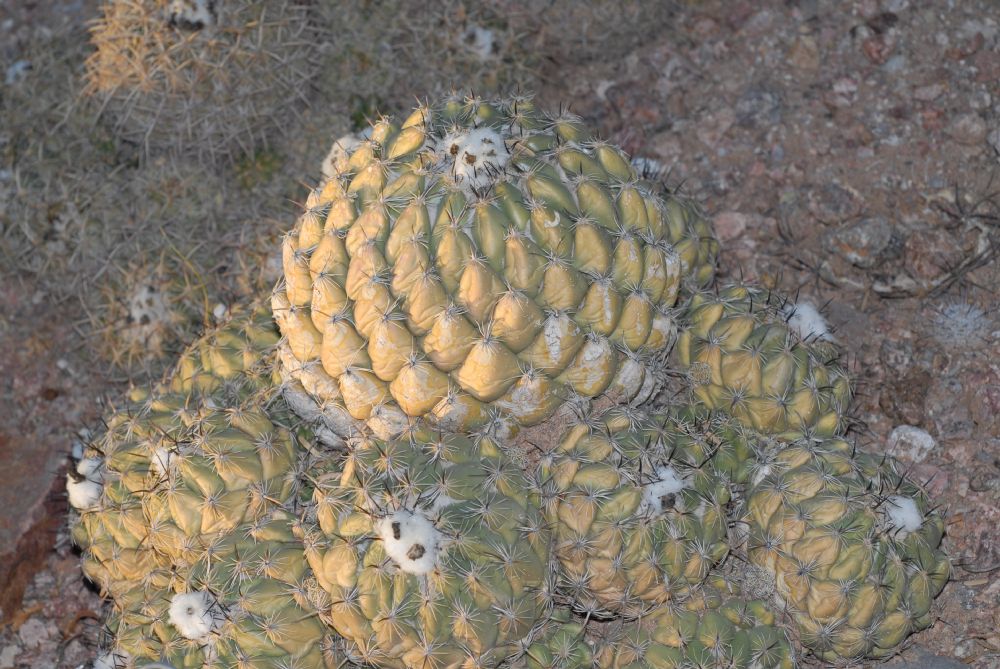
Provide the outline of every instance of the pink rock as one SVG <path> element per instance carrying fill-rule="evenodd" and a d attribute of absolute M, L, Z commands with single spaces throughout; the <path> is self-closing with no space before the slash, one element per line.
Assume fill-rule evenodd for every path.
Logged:
<path fill-rule="evenodd" d="M 727 211 L 717 215 L 714 221 L 714 226 L 719 239 L 724 242 L 733 240 L 742 236 L 746 230 L 748 221 L 748 217 L 744 214 L 737 212 Z"/>
<path fill-rule="evenodd" d="M 707 147 L 713 148 L 718 145 L 722 138 L 736 120 L 733 110 L 728 108 L 724 108 L 710 116 L 700 125 L 696 131 L 697 138 L 704 143 Z"/>
<path fill-rule="evenodd" d="M 913 93 L 913 97 L 917 100 L 925 102 L 929 102 L 934 100 L 941 96 L 945 90 L 945 86 L 941 83 L 935 83 L 916 88 Z"/>
<path fill-rule="evenodd" d="M 876 65 L 882 65 L 887 61 L 893 50 L 895 45 L 892 40 L 888 40 L 882 35 L 875 35 L 864 40 L 862 44 L 862 51 L 869 61 Z"/>
<path fill-rule="evenodd" d="M 965 145 L 976 145 L 980 144 L 985 140 L 987 133 L 987 127 L 985 122 L 978 114 L 970 113 L 957 116 L 948 128 L 948 134 L 955 142 Z"/>
<path fill-rule="evenodd" d="M 833 107 L 840 108 L 846 108 L 852 105 L 856 101 L 858 88 L 855 80 L 850 77 L 841 77 L 832 84 L 831 89 L 824 98 L 827 104 Z"/>
<path fill-rule="evenodd" d="M 818 69 L 820 65 L 820 53 L 816 40 L 812 36 L 806 35 L 802 35 L 795 40 L 788 54 L 788 60 L 795 67 L 805 70 L 813 71 Z"/>

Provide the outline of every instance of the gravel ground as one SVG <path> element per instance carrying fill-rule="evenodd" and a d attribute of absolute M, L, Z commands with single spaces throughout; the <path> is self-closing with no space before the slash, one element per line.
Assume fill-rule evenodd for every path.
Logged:
<path fill-rule="evenodd" d="M 1000 262 L 1000 9 L 995 0 L 716 1 L 680 3 L 669 29 L 613 62 L 555 62 L 538 72 L 544 102 L 563 101 L 634 154 L 657 162 L 670 180 L 703 201 L 724 244 L 723 276 L 752 278 L 822 308 L 858 381 L 855 435 L 869 450 L 891 453 L 906 463 L 948 513 L 947 549 L 954 558 L 954 576 L 937 603 L 938 624 L 915 637 L 895 664 L 901 667 L 1000 667 L 1000 313 Z M 93 351 L 76 333 L 83 313 L 75 302 L 53 300 L 39 275 L 3 267 L 0 295 L 0 393 L 8 410 L 0 418 L 0 453 L 6 462 L 28 462 L 36 471 L 29 484 L 47 490 L 76 429 L 100 416 L 99 396 L 120 391 L 122 377 L 102 373 Z M 18 601 L 1 603 L 0 667 L 82 667 L 92 655 L 99 632 L 100 599 L 83 584 L 56 510 L 61 502 L 56 497 L 31 532 L 39 534 L 13 580 Z M 19 57 L 39 34 L 93 17 L 94 2 L 23 3 L 0 0 L 0 53 L 10 87 L 17 85 Z M 344 124 L 320 110 L 312 112 L 277 177 L 294 182 L 305 168 L 316 173 L 328 138 Z M 0 170 L 0 207 L 12 176 Z M 5 473 L 8 492 L 24 480 Z"/>

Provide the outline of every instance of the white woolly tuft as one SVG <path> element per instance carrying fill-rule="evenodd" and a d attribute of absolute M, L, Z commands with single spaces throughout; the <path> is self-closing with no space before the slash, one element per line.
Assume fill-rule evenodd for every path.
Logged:
<path fill-rule="evenodd" d="M 439 492 L 434 498 L 430 506 L 428 507 L 427 512 L 435 515 L 442 510 L 447 507 L 457 503 L 459 500 L 452 498 L 443 492 Z"/>
<path fill-rule="evenodd" d="M 212 314 L 217 322 L 222 322 L 228 319 L 231 314 L 231 310 L 229 306 L 219 301 L 213 308 Z"/>
<path fill-rule="evenodd" d="M 123 651 L 101 651 L 93 662 L 92 669 L 120 669 L 126 666 L 130 658 L 128 654 Z"/>
<path fill-rule="evenodd" d="M 440 534 L 431 521 L 421 513 L 415 513 L 405 510 L 400 510 L 377 522 L 375 528 L 383 542 L 386 552 L 403 572 L 416 575 L 426 574 L 433 570 L 436 563 Z"/>
<path fill-rule="evenodd" d="M 76 466 L 77 477 L 67 474 L 67 491 L 70 505 L 78 510 L 83 511 L 93 510 L 98 506 L 103 490 L 103 484 L 104 478 L 101 469 L 101 460 L 94 458 L 83 458 Z"/>
<path fill-rule="evenodd" d="M 329 152 L 322 162 L 321 168 L 323 176 L 327 179 L 333 179 L 346 170 L 349 157 L 362 141 L 360 137 L 354 133 L 348 133 L 334 141 Z"/>
<path fill-rule="evenodd" d="M 453 175 L 465 191 L 470 192 L 474 189 L 484 187 L 497 180 L 498 175 L 503 171 L 510 159 L 510 154 L 501 135 L 491 128 L 485 127 L 472 130 L 457 143 L 457 152 L 454 156 Z M 450 154 L 452 145 L 445 146 Z"/>
<path fill-rule="evenodd" d="M 155 279 L 151 277 L 148 281 L 140 282 L 129 296 L 128 305 L 129 321 L 132 327 L 144 333 L 153 331 L 158 327 L 164 327 L 170 324 L 172 318 L 169 304 L 163 290 L 154 283 Z"/>
<path fill-rule="evenodd" d="M 655 480 L 643 486 L 642 495 L 642 501 L 640 505 L 640 512 L 656 515 L 663 511 L 663 504 L 662 499 L 667 496 L 675 494 L 687 488 L 687 482 L 674 467 L 657 467 Z"/>
<path fill-rule="evenodd" d="M 831 341 L 835 341 L 824 317 L 812 303 L 808 302 L 792 303 L 790 302 L 783 307 L 782 312 L 787 319 L 789 327 L 803 339 Z"/>
<path fill-rule="evenodd" d="M 220 627 L 223 619 L 221 612 L 213 595 L 205 590 L 192 592 L 176 594 L 172 599 L 169 607 L 168 618 L 170 623 L 174 625 L 182 636 L 190 640 L 206 641 L 211 633 Z"/>
<path fill-rule="evenodd" d="M 463 130 L 448 133 L 435 142 L 434 149 L 437 154 L 439 160 L 447 160 L 457 156 L 460 150 L 467 133 Z M 435 219 L 431 218 L 432 224 Z"/>
<path fill-rule="evenodd" d="M 214 25 L 215 17 L 212 11 L 209 0 L 172 0 L 167 4 L 166 11 L 168 21 L 173 24 L 195 28 L 202 28 Z"/>
<path fill-rule="evenodd" d="M 476 25 L 472 25 L 467 28 L 463 36 L 466 43 L 469 48 L 479 59 L 484 61 L 490 59 L 494 53 L 494 48 L 495 36 L 493 31 Z"/>
<path fill-rule="evenodd" d="M 923 526 L 923 519 L 915 500 L 909 497 L 897 495 L 889 498 L 886 505 L 887 523 L 889 529 L 895 532 L 900 539 L 911 533 L 917 531 Z"/>
<path fill-rule="evenodd" d="M 151 460 L 151 464 L 153 468 L 161 477 L 166 475 L 170 469 L 175 454 L 168 449 L 163 447 L 158 447 L 154 452 Z"/>

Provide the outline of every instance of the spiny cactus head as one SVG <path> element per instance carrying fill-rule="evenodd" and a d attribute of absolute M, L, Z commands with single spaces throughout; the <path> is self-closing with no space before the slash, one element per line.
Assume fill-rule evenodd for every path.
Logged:
<path fill-rule="evenodd" d="M 274 291 L 272 305 L 287 343 L 286 369 L 291 377 L 319 391 L 316 400 L 364 422 L 377 413 L 381 430 L 420 417 L 454 430 L 475 431 L 502 412 L 514 427 L 541 424 L 572 396 L 642 402 L 654 393 L 662 381 L 654 367 L 677 338 L 674 307 L 686 273 L 700 273 L 698 244 L 688 253 L 688 233 L 699 215 L 695 209 L 661 197 L 659 188 L 640 179 L 622 150 L 595 138 L 579 118 L 563 110 L 546 115 L 527 97 L 495 99 L 453 95 L 418 108 L 406 119 L 376 118 L 367 133 L 342 145 L 328 165 L 334 176 L 310 194 L 305 211 L 283 244 L 284 281 Z"/>

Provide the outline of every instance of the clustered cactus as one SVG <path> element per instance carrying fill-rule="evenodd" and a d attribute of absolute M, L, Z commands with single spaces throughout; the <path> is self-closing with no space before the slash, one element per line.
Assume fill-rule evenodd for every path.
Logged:
<path fill-rule="evenodd" d="M 132 394 L 88 447 L 67 482 L 85 574 L 113 601 L 99 667 L 338 667 L 345 663 L 404 669 L 513 666 L 534 668 L 794 668 L 797 648 L 835 665 L 892 655 L 908 635 L 931 624 L 930 604 L 949 578 L 941 515 L 892 460 L 858 452 L 845 438 L 851 386 L 829 338 L 805 336 L 789 324 L 789 306 L 756 286 L 714 286 L 717 243 L 695 204 L 640 177 L 621 150 L 594 138 L 574 115 L 544 115 L 525 97 L 496 100 L 449 97 L 397 123 L 385 117 L 333 162 L 334 174 L 311 193 L 302 216 L 283 242 L 284 275 L 267 306 L 251 307 L 195 344 L 160 387 Z M 685 381 L 684 391 L 654 400 L 669 371 Z M 556 426 L 557 438 L 523 441 L 532 426 Z"/>

